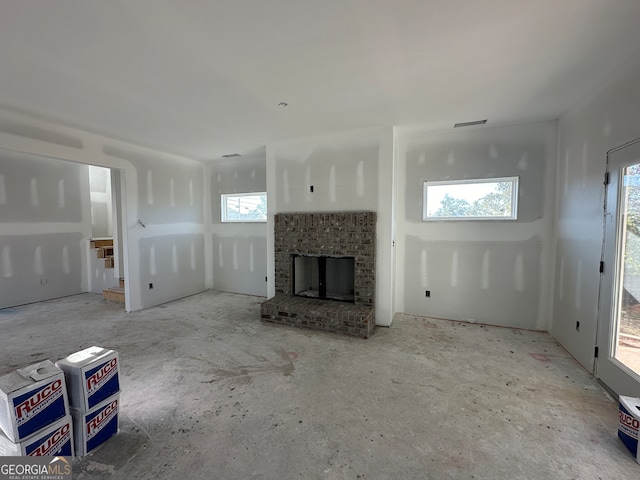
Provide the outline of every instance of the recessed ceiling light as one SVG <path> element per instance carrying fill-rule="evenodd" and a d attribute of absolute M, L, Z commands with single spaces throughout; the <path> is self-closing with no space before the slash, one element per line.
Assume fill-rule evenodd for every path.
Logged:
<path fill-rule="evenodd" d="M 278 106 L 283 108 L 288 106 L 288 103 L 286 102 L 280 102 L 278 105 Z"/>
<path fill-rule="evenodd" d="M 224 158 L 232 158 L 241 156 L 240 154 L 234 153 L 232 154 L 228 154 L 221 156 Z"/>
<path fill-rule="evenodd" d="M 454 124 L 454 128 L 464 127 L 476 125 L 483 125 L 487 123 L 487 119 L 483 119 L 485 120 L 481 120 L 466 122 L 458 123 Z"/>

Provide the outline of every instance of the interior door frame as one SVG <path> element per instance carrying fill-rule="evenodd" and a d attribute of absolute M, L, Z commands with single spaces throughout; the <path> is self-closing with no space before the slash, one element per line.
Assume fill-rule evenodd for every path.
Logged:
<path fill-rule="evenodd" d="M 617 293 L 620 281 L 619 257 L 621 241 L 620 236 L 622 229 L 618 210 L 621 198 L 620 182 L 623 165 L 631 165 L 640 161 L 640 138 L 608 151 L 606 164 L 603 241 L 602 246 L 598 320 L 596 346 L 597 353 L 595 360 L 594 371 L 597 378 L 616 394 L 629 396 L 640 397 L 640 376 L 614 357 L 617 320 L 613 318 L 617 311 Z M 637 154 L 632 153 L 637 149 Z M 632 158 L 636 160 L 626 161 Z"/>
<path fill-rule="evenodd" d="M 131 312 L 131 285 L 129 272 L 128 233 L 126 226 L 128 224 L 126 207 L 127 203 L 126 195 L 125 180 L 126 173 L 124 169 L 109 166 L 111 177 L 113 212 L 113 236 L 114 240 L 117 266 L 117 277 L 125 279 L 124 289 L 125 293 L 125 312 Z"/>

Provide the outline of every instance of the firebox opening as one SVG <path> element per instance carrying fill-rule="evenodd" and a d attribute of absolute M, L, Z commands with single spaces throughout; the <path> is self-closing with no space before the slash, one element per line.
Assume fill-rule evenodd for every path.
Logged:
<path fill-rule="evenodd" d="M 301 255 L 293 254 L 292 258 L 293 264 L 293 294 L 297 296 L 355 303 L 354 284 L 355 267 L 354 257 L 345 257 L 314 255 Z"/>

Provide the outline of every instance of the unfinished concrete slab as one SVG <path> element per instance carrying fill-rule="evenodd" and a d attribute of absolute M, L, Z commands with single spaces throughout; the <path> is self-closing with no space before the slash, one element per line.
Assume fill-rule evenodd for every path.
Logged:
<path fill-rule="evenodd" d="M 131 314 L 91 293 L 0 311 L 0 374 L 45 358 L 55 360 L 94 344 L 118 350 L 122 369 L 122 412 L 120 433 L 89 456 L 74 461 L 74 479 L 134 478 L 139 479 L 245 479 L 572 479 L 639 478 L 640 468 L 616 436 L 618 404 L 546 333 L 437 320 L 398 314 L 391 328 L 379 328 L 368 340 L 260 322 L 259 305 L 265 298 L 209 292 Z"/>

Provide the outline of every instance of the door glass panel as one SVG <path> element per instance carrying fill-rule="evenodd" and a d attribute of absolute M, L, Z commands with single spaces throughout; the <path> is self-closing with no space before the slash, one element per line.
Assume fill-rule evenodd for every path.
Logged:
<path fill-rule="evenodd" d="M 640 163 L 623 168 L 623 182 L 620 201 L 620 249 L 619 264 L 620 277 L 618 285 L 622 286 L 617 293 L 618 302 L 617 315 L 617 321 L 614 326 L 615 331 L 613 336 L 614 344 L 615 358 L 635 372 L 640 375 Z"/>

